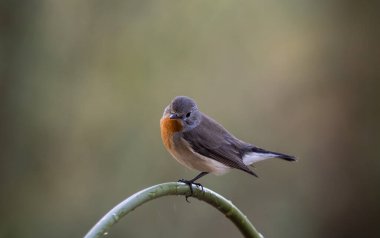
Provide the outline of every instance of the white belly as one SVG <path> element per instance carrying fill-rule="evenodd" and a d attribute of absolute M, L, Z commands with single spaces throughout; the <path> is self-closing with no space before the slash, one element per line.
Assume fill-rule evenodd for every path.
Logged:
<path fill-rule="evenodd" d="M 175 159 L 180 163 L 186 167 L 197 170 L 201 172 L 206 172 L 211 173 L 216 175 L 220 175 L 224 174 L 230 170 L 230 167 L 227 166 L 213 159 L 208 158 L 197 153 L 193 151 L 188 143 L 182 140 L 182 143 L 176 145 L 176 151 L 169 151 Z"/>

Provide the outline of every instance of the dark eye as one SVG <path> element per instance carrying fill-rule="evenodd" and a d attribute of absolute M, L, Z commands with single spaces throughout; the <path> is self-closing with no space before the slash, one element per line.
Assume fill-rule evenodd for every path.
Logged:
<path fill-rule="evenodd" d="M 188 112 L 186 115 L 187 119 L 189 116 L 190 118 L 191 112 Z"/>

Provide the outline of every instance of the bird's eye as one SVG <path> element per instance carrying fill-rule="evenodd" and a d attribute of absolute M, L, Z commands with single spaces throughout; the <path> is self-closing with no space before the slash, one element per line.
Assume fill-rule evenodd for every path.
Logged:
<path fill-rule="evenodd" d="M 186 115 L 187 119 L 189 116 L 190 118 L 191 112 L 188 112 Z"/>

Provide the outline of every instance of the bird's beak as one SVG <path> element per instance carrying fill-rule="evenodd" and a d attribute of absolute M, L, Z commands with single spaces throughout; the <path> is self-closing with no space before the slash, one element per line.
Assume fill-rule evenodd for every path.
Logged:
<path fill-rule="evenodd" d="M 181 119 L 180 115 L 179 117 L 178 114 L 175 113 L 171 113 L 169 117 L 171 119 Z"/>

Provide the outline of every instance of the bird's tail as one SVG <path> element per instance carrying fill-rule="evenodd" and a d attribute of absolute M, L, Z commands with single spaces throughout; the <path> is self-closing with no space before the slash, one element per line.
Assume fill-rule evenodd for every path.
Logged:
<path fill-rule="evenodd" d="M 289 161 L 294 161 L 297 159 L 293 156 L 292 156 L 281 153 L 270 151 L 265 150 L 257 147 L 254 147 L 252 148 L 244 154 L 243 159 L 244 164 L 249 165 L 250 165 L 256 162 L 272 158 L 277 158 Z"/>

